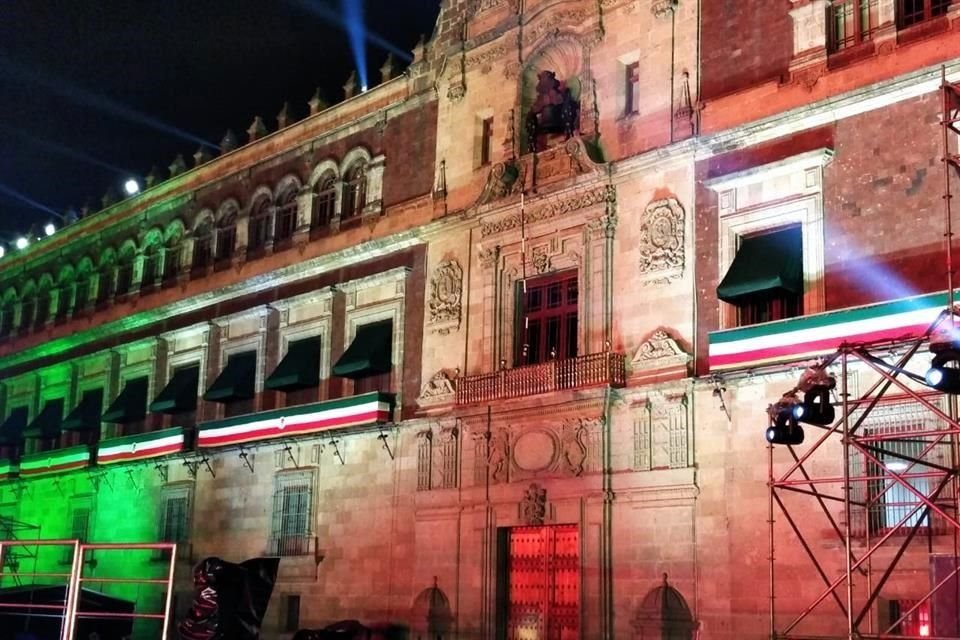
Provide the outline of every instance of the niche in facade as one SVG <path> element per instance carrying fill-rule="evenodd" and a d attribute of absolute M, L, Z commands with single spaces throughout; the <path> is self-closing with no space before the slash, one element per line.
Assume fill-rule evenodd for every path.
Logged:
<path fill-rule="evenodd" d="M 583 47 L 579 42 L 571 39 L 554 41 L 532 57 L 522 73 L 520 102 L 523 121 L 524 149 L 528 152 L 542 151 L 581 132 L 581 94 L 586 83 Z"/>

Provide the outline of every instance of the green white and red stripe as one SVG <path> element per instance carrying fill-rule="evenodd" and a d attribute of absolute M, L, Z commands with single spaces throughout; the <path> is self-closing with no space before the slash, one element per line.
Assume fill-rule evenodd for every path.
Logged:
<path fill-rule="evenodd" d="M 8 459 L 0 459 L 0 479 L 8 479 L 15 476 L 19 473 L 19 465 Z"/>
<path fill-rule="evenodd" d="M 24 455 L 20 462 L 20 476 L 35 476 L 63 472 L 87 467 L 91 459 L 90 449 L 85 445 L 65 449 Z"/>
<path fill-rule="evenodd" d="M 325 430 L 360 426 L 388 422 L 391 418 L 394 400 L 392 395 L 376 392 L 314 404 L 292 407 L 200 424 L 198 447 L 215 447 L 312 433 Z"/>
<path fill-rule="evenodd" d="M 793 361 L 834 352 L 842 343 L 862 343 L 889 340 L 904 340 L 922 335 L 948 304 L 946 293 L 919 296 L 849 309 L 711 333 L 709 337 L 709 355 L 710 369 L 714 371 Z"/>
<path fill-rule="evenodd" d="M 97 464 L 103 465 L 147 459 L 181 452 L 184 448 L 184 433 L 182 428 L 177 427 L 160 431 L 106 440 L 100 444 L 97 454 Z"/>

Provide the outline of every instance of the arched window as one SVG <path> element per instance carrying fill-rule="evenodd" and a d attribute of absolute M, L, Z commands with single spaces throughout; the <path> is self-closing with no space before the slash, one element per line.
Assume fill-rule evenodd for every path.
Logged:
<path fill-rule="evenodd" d="M 343 205 L 341 213 L 341 220 L 347 220 L 355 218 L 359 218 L 365 205 L 366 191 L 366 165 L 361 162 L 356 162 L 346 173 L 343 188 Z"/>
<path fill-rule="evenodd" d="M 131 290 L 133 279 L 133 266 L 135 255 L 135 248 L 127 249 L 125 246 L 125 250 L 121 250 L 121 254 L 119 257 L 116 268 L 116 276 L 114 294 L 115 297 L 122 297 L 127 295 Z"/>
<path fill-rule="evenodd" d="M 72 267 L 68 265 L 61 270 L 58 280 L 58 292 L 56 309 L 55 314 L 55 321 L 60 322 L 66 319 L 68 313 L 72 305 L 72 298 L 74 293 L 75 281 L 74 271 Z"/>
<path fill-rule="evenodd" d="M 38 331 L 43 329 L 46 325 L 49 316 L 51 303 L 50 290 L 52 286 L 52 281 L 42 281 L 38 287 L 35 299 L 35 307 L 33 328 Z"/>
<path fill-rule="evenodd" d="M 297 196 L 298 190 L 296 185 L 291 185 L 283 191 L 277 199 L 276 207 L 274 237 L 275 243 L 283 242 L 292 238 L 296 229 L 297 221 Z"/>
<path fill-rule="evenodd" d="M 271 204 L 268 198 L 264 197 L 256 201 L 251 208 L 248 225 L 247 252 L 255 254 L 264 250 L 269 237 L 270 228 Z"/>
<path fill-rule="evenodd" d="M 162 281 L 163 286 L 170 286 L 176 283 L 181 270 L 181 262 L 182 246 L 185 229 L 182 221 L 176 219 L 165 228 L 163 240 Z"/>
<path fill-rule="evenodd" d="M 74 293 L 73 316 L 76 317 L 85 313 L 90 299 L 91 278 L 94 270 L 92 261 L 88 258 L 83 258 L 78 265 L 76 272 L 76 277 Z"/>
<path fill-rule="evenodd" d="M 160 249 L 158 244 L 152 244 L 144 248 L 141 275 L 141 289 L 149 289 L 155 285 L 159 269 Z"/>
<path fill-rule="evenodd" d="M 230 207 L 222 213 L 217 223 L 215 242 L 215 260 L 218 267 L 226 264 L 232 259 L 234 254 L 236 241 L 236 229 L 237 211 L 235 207 Z"/>
<path fill-rule="evenodd" d="M 336 178 L 334 174 L 328 173 L 317 181 L 313 197 L 313 203 L 311 215 L 311 232 L 323 230 L 328 227 L 335 214 L 336 198 Z"/>
<path fill-rule="evenodd" d="M 2 304 L 0 304 L 0 338 L 6 338 L 10 336 L 14 327 L 14 318 L 16 302 L 16 291 L 12 288 L 8 288 L 3 297 Z"/>
<path fill-rule="evenodd" d="M 214 232 L 213 225 L 211 220 L 205 220 L 194 230 L 191 263 L 191 269 L 195 272 L 203 272 L 211 263 L 213 259 L 213 240 Z"/>

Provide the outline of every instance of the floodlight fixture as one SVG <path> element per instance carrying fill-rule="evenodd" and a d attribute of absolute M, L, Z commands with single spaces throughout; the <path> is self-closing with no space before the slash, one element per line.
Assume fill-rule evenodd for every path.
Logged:
<path fill-rule="evenodd" d="M 950 348 L 939 352 L 933 359 L 929 368 L 924 377 L 927 385 L 937 390 L 954 395 L 960 394 L 960 367 L 960 351 Z M 955 366 L 948 366 L 951 362 Z"/>
<path fill-rule="evenodd" d="M 30 242 L 25 236 L 21 236 L 16 239 L 15 244 L 16 248 L 20 250 L 26 249 L 29 246 Z"/>
<path fill-rule="evenodd" d="M 830 403 L 829 387 L 817 387 L 805 393 L 803 401 L 795 404 L 792 411 L 794 418 L 798 421 L 814 425 L 825 426 L 831 424 L 835 419 L 835 407 Z"/>
<path fill-rule="evenodd" d="M 132 196 L 138 194 L 140 191 L 140 186 L 137 180 L 133 178 L 129 178 L 124 184 L 124 189 L 128 196 Z"/>
<path fill-rule="evenodd" d="M 44 226 L 43 230 L 45 235 L 48 237 L 53 235 L 56 231 L 56 226 L 51 222 L 47 222 Z"/>
<path fill-rule="evenodd" d="M 786 395 L 779 402 L 768 407 L 769 425 L 765 432 L 765 438 L 771 444 L 799 445 L 804 441 L 804 433 L 802 428 L 798 423 L 795 413 L 797 407 L 802 406 L 793 395 Z"/>

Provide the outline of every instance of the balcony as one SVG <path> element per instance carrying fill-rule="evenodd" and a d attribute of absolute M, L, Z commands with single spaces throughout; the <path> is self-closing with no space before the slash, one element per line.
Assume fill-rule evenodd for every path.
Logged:
<path fill-rule="evenodd" d="M 514 398 L 563 390 L 605 385 L 620 387 L 626 385 L 625 354 L 614 352 L 603 352 L 498 371 L 491 373 L 463 377 L 457 382 L 456 404 L 467 404 Z"/>

